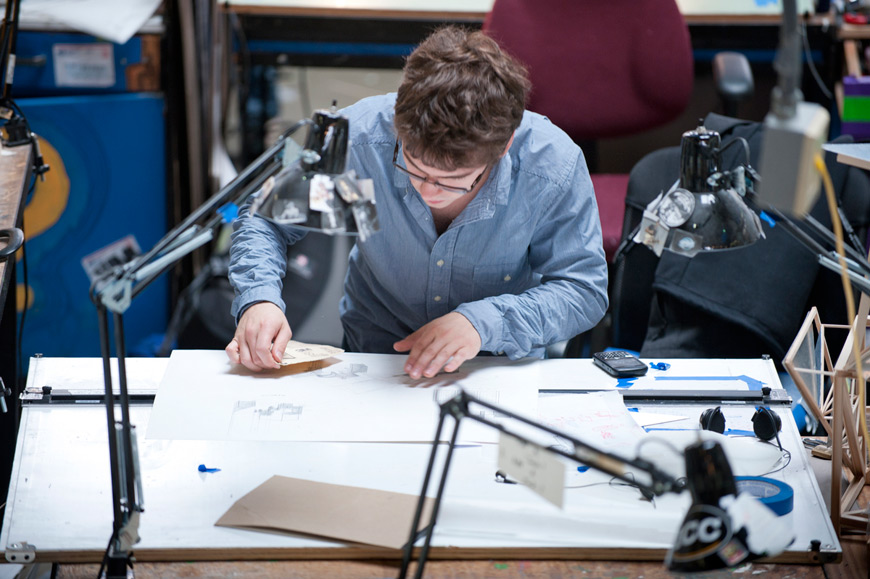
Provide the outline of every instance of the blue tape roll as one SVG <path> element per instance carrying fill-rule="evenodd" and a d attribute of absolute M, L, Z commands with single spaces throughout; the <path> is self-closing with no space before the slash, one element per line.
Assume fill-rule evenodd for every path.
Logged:
<path fill-rule="evenodd" d="M 735 477 L 736 485 L 739 492 L 747 492 L 758 499 L 772 510 L 779 516 L 785 515 L 793 510 L 794 500 L 794 493 L 792 488 L 787 484 L 780 481 L 764 477 L 756 477 L 744 476 L 742 477 Z"/>

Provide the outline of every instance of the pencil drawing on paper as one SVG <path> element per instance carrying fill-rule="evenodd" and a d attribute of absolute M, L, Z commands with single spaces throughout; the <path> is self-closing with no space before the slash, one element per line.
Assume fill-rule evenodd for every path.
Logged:
<path fill-rule="evenodd" d="M 313 374 L 319 378 L 335 378 L 345 380 L 361 377 L 369 372 L 366 364 L 356 363 L 349 363 L 322 369 Z"/>
<path fill-rule="evenodd" d="M 500 396 L 500 391 L 496 390 L 477 388 L 464 388 L 465 391 L 473 397 L 484 402 L 497 406 L 499 406 Z M 457 395 L 459 391 L 459 386 L 440 387 L 433 391 L 433 399 L 436 404 L 440 405 Z M 497 418 L 504 418 L 503 413 L 484 407 L 476 407 L 472 409 L 482 418 L 492 419 Z"/>
<path fill-rule="evenodd" d="M 232 433 L 238 430 L 263 434 L 280 431 L 281 427 L 290 425 L 286 421 L 292 420 L 299 421 L 303 411 L 304 406 L 286 402 L 273 403 L 260 407 L 256 401 L 248 400 L 235 401 L 228 427 L 228 433 Z"/>

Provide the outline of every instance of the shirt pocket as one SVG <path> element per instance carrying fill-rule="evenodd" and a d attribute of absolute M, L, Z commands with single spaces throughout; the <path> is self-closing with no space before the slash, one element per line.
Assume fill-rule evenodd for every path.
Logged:
<path fill-rule="evenodd" d="M 528 289 L 533 285 L 531 269 L 527 261 L 520 263 L 508 263 L 492 265 L 478 265 L 474 267 L 473 273 L 472 294 L 473 300 L 479 300 L 484 298 L 506 294 L 518 294 Z"/>

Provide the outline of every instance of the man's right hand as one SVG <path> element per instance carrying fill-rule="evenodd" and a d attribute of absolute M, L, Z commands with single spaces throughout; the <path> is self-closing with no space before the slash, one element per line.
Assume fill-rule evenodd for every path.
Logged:
<path fill-rule="evenodd" d="M 247 368 L 254 371 L 279 368 L 286 346 L 292 336 L 292 332 L 285 316 L 279 307 L 270 302 L 261 302 L 251 306 L 243 313 L 236 330 L 233 340 L 226 346 L 225 350 L 231 362 L 243 364 Z"/>

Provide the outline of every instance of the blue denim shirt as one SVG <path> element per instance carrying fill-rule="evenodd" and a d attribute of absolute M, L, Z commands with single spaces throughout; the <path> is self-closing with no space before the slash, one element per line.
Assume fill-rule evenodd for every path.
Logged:
<path fill-rule="evenodd" d="M 577 144 L 544 117 L 527 111 L 508 152 L 495 166 L 474 199 L 441 235 L 436 232 L 431 213 L 406 176 L 391 166 L 396 137 L 393 125 L 394 94 L 367 98 L 344 110 L 350 125 L 349 165 L 360 177 L 373 179 L 381 231 L 351 249 L 340 313 L 346 340 L 354 351 L 393 353 L 392 344 L 433 320 L 455 310 L 467 318 L 481 335 L 482 350 L 506 354 L 513 359 L 528 356 L 542 357 L 547 345 L 569 338 L 596 325 L 607 309 L 607 270 L 596 201 L 584 158 Z M 275 226 L 244 211 L 234 225 L 229 276 L 236 293 L 231 312 L 237 319 L 248 305 L 267 300 L 284 309 L 280 282 L 284 274 L 286 247 L 305 234 L 296 228 Z"/>

